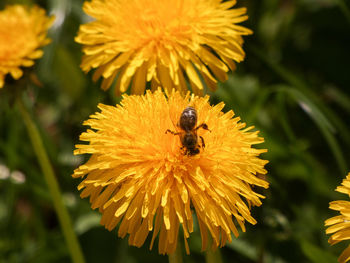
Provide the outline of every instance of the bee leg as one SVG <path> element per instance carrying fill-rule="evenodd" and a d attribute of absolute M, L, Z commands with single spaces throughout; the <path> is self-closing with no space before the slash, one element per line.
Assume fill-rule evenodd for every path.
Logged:
<path fill-rule="evenodd" d="M 211 131 L 208 127 L 206 123 L 203 123 L 201 124 L 194 129 L 197 130 L 201 128 L 202 128 L 209 131 L 210 133 Z"/>
<path fill-rule="evenodd" d="M 174 135 L 179 135 L 180 133 L 172 131 L 168 129 L 165 131 L 165 134 L 170 133 Z"/>
<path fill-rule="evenodd" d="M 204 140 L 202 136 L 199 136 L 201 140 L 202 146 L 200 146 L 204 149 L 205 148 L 205 144 Z"/>

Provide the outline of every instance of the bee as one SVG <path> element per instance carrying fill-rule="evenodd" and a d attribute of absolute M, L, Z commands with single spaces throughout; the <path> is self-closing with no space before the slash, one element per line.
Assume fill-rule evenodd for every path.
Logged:
<path fill-rule="evenodd" d="M 185 149 L 185 154 L 191 156 L 198 154 L 200 151 L 199 149 L 200 147 L 204 149 L 205 143 L 203 137 L 197 135 L 197 130 L 201 128 L 210 131 L 206 123 L 199 124 L 196 128 L 197 120 L 197 112 L 194 108 L 189 106 L 185 108 L 180 117 L 180 119 L 177 125 L 181 131 L 179 132 L 175 132 L 167 129 L 165 133 L 170 133 L 174 135 L 179 135 L 182 145 L 181 149 Z M 199 145 L 198 140 L 198 136 L 201 141 L 201 146 Z"/>

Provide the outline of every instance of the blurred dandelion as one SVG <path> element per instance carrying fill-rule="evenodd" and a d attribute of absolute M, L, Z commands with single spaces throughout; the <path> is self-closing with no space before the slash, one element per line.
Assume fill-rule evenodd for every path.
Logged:
<path fill-rule="evenodd" d="M 89 197 L 93 209 L 98 208 L 102 215 L 101 224 L 111 231 L 119 224 L 118 236 L 124 237 L 129 233 L 129 245 L 142 246 L 150 231 L 154 231 L 150 249 L 159 233 L 159 254 L 173 253 L 176 249 L 180 225 L 182 226 L 187 254 L 189 250 L 187 240 L 193 229 L 193 209 L 198 219 L 202 240 L 202 250 L 207 248 L 207 230 L 213 238 L 213 247 L 224 246 L 227 241 L 231 241 L 231 233 L 238 237 L 237 223 L 245 232 L 245 220 L 254 225 L 256 221 L 251 215 L 250 210 L 251 206 L 260 206 L 263 196 L 253 191 L 252 186 L 268 187 L 268 183 L 256 174 L 267 174 L 264 165 L 268 162 L 257 157 L 266 149 L 253 149 L 252 144 L 258 144 L 264 141 L 252 127 L 247 128 L 232 111 L 223 114 L 223 102 L 213 107 L 208 103 L 209 97 L 183 96 L 178 92 L 173 91 L 168 98 L 159 89 L 154 93 L 148 92 L 143 96 L 124 96 L 121 104 L 115 107 L 99 104 L 100 112 L 93 115 L 83 124 L 91 127 L 79 137 L 90 144 L 77 144 L 75 154 L 91 154 L 90 160 L 74 171 L 73 177 L 85 179 L 79 185 L 82 198 Z M 196 134 L 205 140 L 205 148 L 201 147 L 199 153 L 191 155 L 185 153 L 179 137 L 170 133 L 166 134 L 167 129 L 180 132 L 180 128 L 176 125 L 184 109 L 189 105 L 196 109 L 198 114 L 198 124 L 206 123 L 210 130 L 198 129 Z"/>
<path fill-rule="evenodd" d="M 247 20 L 246 9 L 242 8 L 232 9 L 237 1 L 199 0 L 170 0 L 166 1 L 146 0 L 132 1 L 120 0 L 93 0 L 84 4 L 84 11 L 96 20 L 81 26 L 75 41 L 83 45 L 83 59 L 80 67 L 86 72 L 96 68 L 92 79 L 96 81 L 103 76 L 102 89 L 107 90 L 115 81 L 116 93 L 126 92 L 131 83 L 131 94 L 143 94 L 147 83 L 150 82 L 154 91 L 158 86 L 162 86 L 168 95 L 174 87 L 184 95 L 187 93 L 187 81 L 195 94 L 203 94 L 203 80 L 212 91 L 216 89 L 217 80 L 226 81 L 228 69 L 235 70 L 235 63 L 243 60 L 245 55 L 242 48 L 243 40 L 242 35 L 252 34 L 251 30 L 236 24 Z"/>
<path fill-rule="evenodd" d="M 37 6 L 30 7 L 21 5 L 10 5 L 0 12 L 0 88 L 4 87 L 5 78 L 8 73 L 16 80 L 22 77 L 23 73 L 21 67 L 30 67 L 34 64 L 33 60 L 42 57 L 43 51 L 39 49 L 47 44 L 51 41 L 46 37 L 47 31 L 54 19 L 53 17 L 47 17 L 44 10 Z"/>
<path fill-rule="evenodd" d="M 5 165 L 0 163 L 0 180 L 4 180 L 10 177 L 10 172 L 9 168 Z"/>
<path fill-rule="evenodd" d="M 16 170 L 11 172 L 10 177 L 13 183 L 14 182 L 16 184 L 22 184 L 26 182 L 26 177 L 24 173 L 20 171 Z"/>
<path fill-rule="evenodd" d="M 330 209 L 335 210 L 340 212 L 340 215 L 331 218 L 325 221 L 325 226 L 330 226 L 326 230 L 326 234 L 332 234 L 328 241 L 332 245 L 336 244 L 344 240 L 350 240 L 350 201 L 346 201 L 340 200 L 342 201 L 334 201 L 330 202 Z M 346 194 L 350 197 L 350 173 L 348 173 L 347 177 L 343 180 L 342 185 L 337 187 L 335 191 Z M 344 263 L 350 261 L 350 244 L 342 253 L 338 259 L 338 261 Z"/>

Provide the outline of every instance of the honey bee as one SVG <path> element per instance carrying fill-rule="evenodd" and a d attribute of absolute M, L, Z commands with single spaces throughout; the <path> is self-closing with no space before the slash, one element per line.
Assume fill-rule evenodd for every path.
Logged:
<path fill-rule="evenodd" d="M 197 130 L 201 128 L 210 131 L 206 123 L 203 123 L 195 127 L 197 122 L 197 113 L 195 108 L 189 106 L 185 108 L 180 117 L 180 119 L 177 125 L 181 131 L 179 132 L 175 132 L 168 129 L 165 133 L 170 133 L 174 135 L 179 135 L 182 145 L 181 149 L 185 149 L 185 154 L 191 156 L 198 154 L 200 152 L 199 148 L 205 148 L 205 143 L 203 137 L 197 135 Z M 199 145 L 198 140 L 198 136 L 201 141 L 201 146 Z"/>

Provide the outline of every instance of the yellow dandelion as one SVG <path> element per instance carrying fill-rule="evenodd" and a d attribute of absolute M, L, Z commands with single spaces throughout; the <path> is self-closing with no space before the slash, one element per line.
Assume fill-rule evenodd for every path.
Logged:
<path fill-rule="evenodd" d="M 326 234 L 332 234 L 328 241 L 332 245 L 336 244 L 344 240 L 350 240 L 350 201 L 334 201 L 330 203 L 330 209 L 335 210 L 340 212 L 340 215 L 331 218 L 325 221 L 325 226 L 330 226 L 326 230 Z M 346 194 L 350 197 L 350 173 L 348 173 L 347 177 L 343 180 L 342 185 L 337 187 L 335 191 Z M 350 261 L 350 244 L 342 253 L 338 259 L 338 261 L 344 263 Z"/>
<path fill-rule="evenodd" d="M 46 37 L 47 31 L 53 21 L 54 17 L 47 17 L 45 14 L 45 10 L 37 6 L 30 7 L 21 5 L 10 5 L 0 12 L 0 88 L 4 87 L 5 77 L 8 73 L 16 80 L 22 77 L 23 73 L 20 67 L 29 67 L 35 64 L 33 60 L 42 57 L 43 53 L 39 48 L 51 42 Z"/>
<path fill-rule="evenodd" d="M 213 107 L 208 103 L 209 97 L 181 96 L 179 92 L 172 92 L 167 100 L 162 91 L 158 90 L 154 93 L 148 92 L 143 96 L 124 96 L 121 104 L 115 107 L 99 104 L 100 112 L 93 115 L 83 124 L 92 127 L 80 135 L 80 140 L 90 143 L 76 145 L 75 154 L 91 154 L 90 160 L 74 171 L 73 177 L 80 177 L 84 179 L 78 187 L 82 198 L 89 197 L 93 209 L 98 208 L 102 215 L 101 222 L 109 231 L 119 226 L 118 235 L 123 238 L 129 233 L 129 244 L 140 247 L 144 242 L 148 235 L 153 230 L 150 250 L 155 239 L 159 235 L 159 254 L 171 253 L 175 251 L 180 227 L 182 227 L 187 253 L 190 252 L 186 241 L 193 230 L 193 212 L 197 216 L 202 239 L 202 249 L 207 248 L 207 230 L 213 238 L 213 247 L 224 246 L 227 241 L 231 241 L 231 233 L 238 237 L 237 223 L 245 232 L 245 220 L 252 224 L 256 223 L 250 212 L 251 206 L 260 206 L 263 196 L 253 191 L 252 186 L 268 187 L 268 183 L 256 175 L 267 173 L 263 166 L 268 162 L 257 157 L 267 150 L 251 148 L 253 144 L 258 144 L 263 142 L 257 131 L 251 131 L 253 127 L 245 128 L 245 124 L 231 111 L 223 114 L 223 102 Z M 193 119 L 193 129 L 185 133 L 177 123 L 184 109 L 189 106 L 197 113 L 197 122 Z M 182 144 L 180 138 L 184 139 L 186 133 L 199 141 L 192 148 L 186 143 Z"/>
<path fill-rule="evenodd" d="M 81 66 L 84 72 L 96 69 L 92 78 L 95 82 L 102 76 L 102 89 L 107 90 L 115 81 L 116 93 L 124 93 L 131 84 L 131 94 L 143 94 L 146 86 L 146 82 L 150 82 L 153 90 L 160 85 L 169 94 L 173 88 L 179 90 L 182 94 L 186 94 L 187 81 L 195 94 L 202 94 L 203 88 L 203 81 L 212 90 L 216 89 L 217 79 L 224 82 L 227 78 L 227 71 L 235 69 L 235 63 L 243 60 L 245 55 L 242 48 L 243 40 L 242 35 L 252 34 L 251 30 L 236 24 L 247 20 L 246 8 L 232 9 L 237 1 L 203 0 L 169 0 L 165 1 L 149 0 L 94 0 L 84 3 L 83 10 L 95 20 L 81 26 L 78 35 L 75 40 L 83 45 L 83 58 Z"/>

